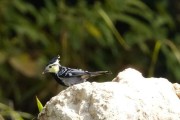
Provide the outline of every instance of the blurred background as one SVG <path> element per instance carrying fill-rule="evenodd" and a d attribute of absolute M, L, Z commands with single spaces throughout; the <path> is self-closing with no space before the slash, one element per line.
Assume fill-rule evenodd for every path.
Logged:
<path fill-rule="evenodd" d="M 33 119 L 37 117 L 38 111 L 36 103 L 35 96 L 44 104 L 51 98 L 65 88 L 59 85 L 49 75 L 45 76 L 41 74 L 47 64 L 51 58 L 59 54 L 61 57 L 61 64 L 65 66 L 92 71 L 103 70 L 108 70 L 114 73 L 109 76 L 103 76 L 92 79 L 99 82 L 110 81 L 116 76 L 118 72 L 128 67 L 132 67 L 142 72 L 145 77 L 164 77 L 168 79 L 172 82 L 180 82 L 180 76 L 180 4 L 180 0 L 92 0 L 0 0 L 0 119 L 13 120 Z"/>

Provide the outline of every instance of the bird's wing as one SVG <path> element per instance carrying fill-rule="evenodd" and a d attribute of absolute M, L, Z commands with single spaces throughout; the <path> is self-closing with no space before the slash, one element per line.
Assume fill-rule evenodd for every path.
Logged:
<path fill-rule="evenodd" d="M 59 72 L 58 71 L 58 76 L 61 77 L 65 77 L 63 78 L 67 77 L 65 78 L 70 77 L 80 77 L 85 75 L 89 75 L 88 71 L 86 71 L 79 69 L 73 69 L 65 67 L 60 66 L 62 67 L 61 68 Z"/>

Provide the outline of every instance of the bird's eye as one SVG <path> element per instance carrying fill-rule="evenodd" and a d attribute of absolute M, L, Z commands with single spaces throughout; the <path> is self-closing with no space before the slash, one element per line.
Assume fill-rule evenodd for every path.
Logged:
<path fill-rule="evenodd" d="M 52 68 L 52 66 L 49 66 L 49 68 Z"/>

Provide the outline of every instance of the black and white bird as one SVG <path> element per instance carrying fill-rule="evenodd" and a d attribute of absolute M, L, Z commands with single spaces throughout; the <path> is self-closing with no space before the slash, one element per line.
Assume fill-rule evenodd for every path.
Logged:
<path fill-rule="evenodd" d="M 111 72 L 107 71 L 100 71 L 92 72 L 86 71 L 79 69 L 67 68 L 69 67 L 61 66 L 62 65 L 58 62 L 60 61 L 60 56 L 56 56 L 58 57 L 55 57 L 51 60 L 50 61 L 47 66 L 46 66 L 44 71 L 43 74 L 48 73 L 50 73 L 58 83 L 64 86 L 71 86 L 75 84 L 78 84 L 84 82 L 88 79 L 92 77 L 93 77 L 105 74 L 111 74 Z"/>

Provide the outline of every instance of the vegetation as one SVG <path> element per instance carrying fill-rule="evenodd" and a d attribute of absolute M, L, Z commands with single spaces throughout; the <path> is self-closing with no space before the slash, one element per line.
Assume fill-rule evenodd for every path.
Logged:
<path fill-rule="evenodd" d="M 43 104 L 62 89 L 51 77 L 44 77 L 41 73 L 49 60 L 53 57 L 59 54 L 61 57 L 61 64 L 71 67 L 80 68 L 93 71 L 100 70 L 109 70 L 115 73 L 104 80 L 111 80 L 120 71 L 128 67 L 132 67 L 139 70 L 147 77 L 155 76 L 156 77 L 163 77 L 167 78 L 173 82 L 180 80 L 180 38 L 179 29 L 180 21 L 178 18 L 178 0 L 151 1 L 145 0 L 75 0 L 44 0 L 40 1 L 30 0 L 0 0 L 0 77 L 1 81 L 0 86 L 0 115 L 5 119 L 30 119 L 33 117 L 27 113 L 37 116 L 38 110 L 36 103 L 36 94 Z"/>
<path fill-rule="evenodd" d="M 43 105 L 42 104 L 37 97 L 36 95 L 36 100 L 39 112 L 41 112 L 43 108 Z"/>

